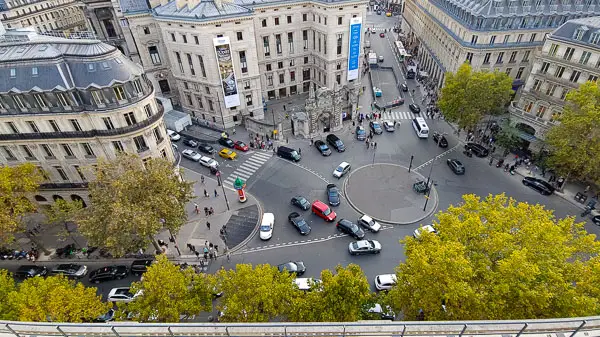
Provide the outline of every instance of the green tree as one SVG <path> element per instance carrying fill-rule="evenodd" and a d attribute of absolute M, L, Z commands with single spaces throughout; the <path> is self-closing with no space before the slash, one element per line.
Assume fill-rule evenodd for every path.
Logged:
<path fill-rule="evenodd" d="M 17 320 L 18 316 L 16 311 L 13 305 L 9 301 L 11 294 L 16 291 L 16 284 L 14 279 L 10 273 L 4 269 L 0 269 L 0 320 Z"/>
<path fill-rule="evenodd" d="M 36 206 L 27 198 L 38 189 L 39 185 L 44 179 L 41 171 L 35 165 L 28 163 L 15 166 L 0 166 L 0 202 L 3 206 L 0 210 L 0 245 L 7 244 L 13 242 L 15 234 L 24 231 L 25 227 L 23 220 L 23 216 L 36 210 Z"/>
<path fill-rule="evenodd" d="M 335 269 L 335 273 L 326 269 L 321 272 L 321 279 L 322 283 L 316 288 L 302 296 L 295 301 L 296 308 L 290 316 L 293 321 L 350 322 L 356 321 L 365 317 L 365 311 L 369 305 L 373 303 L 373 295 L 370 290 L 370 284 L 359 265 L 351 264 L 345 267 L 338 265 Z"/>
<path fill-rule="evenodd" d="M 511 98 L 513 93 L 512 88 L 512 79 L 504 73 L 499 72 L 473 71 L 471 66 L 467 62 L 459 67 L 456 73 L 446 72 L 444 86 L 442 89 L 438 105 L 444 114 L 446 120 L 457 123 L 460 129 L 475 129 L 476 126 L 485 115 L 498 114 L 504 112 L 504 108 Z"/>
<path fill-rule="evenodd" d="M 19 284 L 17 291 L 13 292 L 9 295 L 9 303 L 15 308 L 19 320 L 43 322 L 47 321 L 58 322 L 89 322 L 107 312 L 112 307 L 110 303 L 102 302 L 101 296 L 96 294 L 96 288 L 86 288 L 82 283 L 70 280 L 63 276 L 51 276 L 46 278 L 38 277 L 28 279 Z"/>
<path fill-rule="evenodd" d="M 100 160 L 95 171 L 96 180 L 90 183 L 89 187 L 92 205 L 86 209 L 79 223 L 79 230 L 88 239 L 89 245 L 106 247 L 114 256 L 121 256 L 128 252 L 147 247 L 157 233 L 164 228 L 176 233 L 188 218 L 184 207 L 193 197 L 193 183 L 181 180 L 179 173 L 170 162 L 161 158 L 152 158 L 143 162 L 135 155 L 122 153 L 113 161 Z"/>
<path fill-rule="evenodd" d="M 522 140 L 520 136 L 520 132 L 509 120 L 501 124 L 501 129 L 496 135 L 495 145 L 496 144 L 504 149 L 503 156 L 509 155 L 510 150 L 519 146 L 522 144 Z"/>
<path fill-rule="evenodd" d="M 426 320 L 485 320 L 508 319 L 537 319 L 559 317 L 580 317 L 600 314 L 600 303 L 598 277 L 599 261 L 600 242 L 595 241 L 595 235 L 586 233 L 583 223 L 575 223 L 574 217 L 556 219 L 553 213 L 542 206 L 519 203 L 502 195 L 492 196 L 482 199 L 474 195 L 464 195 L 462 205 L 450 206 L 447 211 L 438 213 L 436 225 L 439 234 L 424 233 L 419 239 L 405 238 L 406 262 L 400 264 L 397 269 L 398 284 L 389 292 L 388 300 L 396 310 L 402 311 L 408 320 L 415 319 L 422 308 Z"/>
<path fill-rule="evenodd" d="M 546 135 L 545 139 L 550 148 L 551 154 L 549 158 L 549 165 L 556 169 L 562 175 L 573 177 L 582 181 L 588 181 L 600 185 L 600 146 L 600 89 L 596 83 L 588 82 L 583 84 L 576 90 L 571 91 L 567 96 L 567 102 L 559 118 L 560 124 L 552 127 Z"/>
<path fill-rule="evenodd" d="M 159 255 L 156 262 L 148 268 L 140 282 L 133 283 L 131 287 L 134 294 L 141 292 L 135 300 L 121 307 L 123 316 L 130 315 L 140 322 L 156 321 L 163 322 L 178 322 L 181 316 L 189 317 L 204 311 L 210 311 L 212 307 L 213 285 L 209 276 L 205 274 L 196 274 L 193 268 L 189 267 L 183 270 L 179 266 L 172 263 L 163 255 Z"/>
<path fill-rule="evenodd" d="M 83 208 L 83 204 L 81 200 L 67 201 L 63 199 L 58 199 L 47 208 L 44 209 L 46 219 L 49 224 L 61 225 L 65 228 L 60 234 L 64 236 L 70 236 L 72 240 L 78 244 L 73 236 L 71 231 L 69 231 L 68 226 L 69 223 L 77 222 L 82 213 Z"/>
<path fill-rule="evenodd" d="M 223 292 L 218 308 L 223 314 L 220 321 L 237 322 L 267 322 L 277 317 L 282 318 L 286 317 L 293 309 L 294 299 L 301 294 L 293 282 L 293 276 L 287 272 L 280 272 L 276 267 L 268 265 L 258 265 L 253 268 L 251 264 L 238 264 L 235 270 L 227 270 L 221 269 L 216 275 L 217 289 Z"/>

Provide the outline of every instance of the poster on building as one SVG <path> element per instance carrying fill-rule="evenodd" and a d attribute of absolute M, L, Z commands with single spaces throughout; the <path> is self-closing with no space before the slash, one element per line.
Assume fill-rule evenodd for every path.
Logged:
<path fill-rule="evenodd" d="M 358 78 L 359 74 L 360 50 L 362 26 L 362 17 L 350 18 L 349 46 L 347 80 L 350 81 Z"/>
<path fill-rule="evenodd" d="M 220 74 L 224 97 L 224 103 L 227 108 L 235 107 L 240 105 L 240 101 L 232 56 L 229 38 L 227 37 L 221 37 L 219 38 L 214 38 L 213 41 L 215 48 L 218 69 Z"/>

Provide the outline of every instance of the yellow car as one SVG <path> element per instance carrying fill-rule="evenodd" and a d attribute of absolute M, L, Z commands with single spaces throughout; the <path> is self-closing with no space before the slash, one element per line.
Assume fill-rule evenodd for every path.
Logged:
<path fill-rule="evenodd" d="M 387 17 L 391 17 L 392 15 L 392 13 L 391 12 L 387 12 L 386 15 Z"/>
<path fill-rule="evenodd" d="M 229 149 L 224 148 L 219 152 L 219 156 L 224 158 L 227 159 L 233 160 L 235 159 L 237 155 L 236 152 L 233 151 Z"/>

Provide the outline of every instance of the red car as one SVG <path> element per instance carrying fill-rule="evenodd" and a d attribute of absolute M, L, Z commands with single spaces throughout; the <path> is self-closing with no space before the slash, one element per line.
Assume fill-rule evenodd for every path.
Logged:
<path fill-rule="evenodd" d="M 322 218 L 328 222 L 331 222 L 335 220 L 337 216 L 335 212 L 324 203 L 318 200 L 315 200 L 312 205 L 312 212 L 318 216 Z"/>
<path fill-rule="evenodd" d="M 249 150 L 249 148 L 244 142 L 240 141 L 236 141 L 234 145 L 234 148 L 241 151 L 245 152 Z"/>
<path fill-rule="evenodd" d="M 384 33 L 380 33 L 380 37 L 383 38 L 385 37 L 385 34 Z"/>

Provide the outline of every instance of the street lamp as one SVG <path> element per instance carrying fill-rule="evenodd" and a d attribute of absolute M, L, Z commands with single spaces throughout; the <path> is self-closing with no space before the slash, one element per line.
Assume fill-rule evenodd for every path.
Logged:
<path fill-rule="evenodd" d="M 217 174 L 218 184 L 218 185 L 222 187 L 222 193 L 223 193 L 227 208 L 228 212 L 230 209 L 229 203 L 228 201 L 224 187 L 223 183 L 221 179 L 221 172 L 219 171 L 217 171 L 216 176 Z"/>

